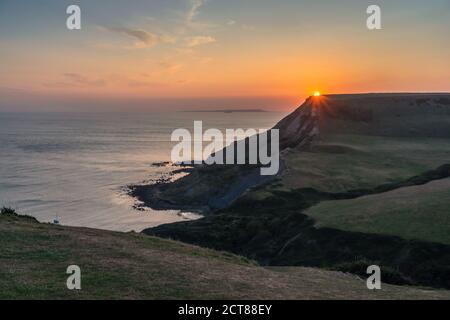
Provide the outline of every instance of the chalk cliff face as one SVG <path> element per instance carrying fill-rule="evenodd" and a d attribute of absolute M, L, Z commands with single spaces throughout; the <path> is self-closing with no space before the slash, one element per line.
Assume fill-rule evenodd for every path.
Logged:
<path fill-rule="evenodd" d="M 450 94 L 362 94 L 360 95 L 333 95 L 309 98 L 296 110 L 278 123 L 274 128 L 280 130 L 280 149 L 293 148 L 301 149 L 310 146 L 316 139 L 325 137 L 334 134 L 363 134 L 383 136 L 414 137 L 420 136 L 425 137 L 436 137 L 445 138 L 450 137 Z"/>
<path fill-rule="evenodd" d="M 280 149 L 282 150 L 288 148 L 299 148 L 308 147 L 319 134 L 320 133 L 319 124 L 319 117 L 317 107 L 314 102 L 313 98 L 308 98 L 302 106 L 301 106 L 292 113 L 275 125 L 274 129 L 280 129 Z"/>

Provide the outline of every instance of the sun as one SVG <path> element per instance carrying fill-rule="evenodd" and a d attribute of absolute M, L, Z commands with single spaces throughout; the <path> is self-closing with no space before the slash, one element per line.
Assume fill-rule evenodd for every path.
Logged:
<path fill-rule="evenodd" d="M 321 96 L 321 93 L 319 91 L 315 91 L 314 94 L 315 97 L 317 97 Z"/>

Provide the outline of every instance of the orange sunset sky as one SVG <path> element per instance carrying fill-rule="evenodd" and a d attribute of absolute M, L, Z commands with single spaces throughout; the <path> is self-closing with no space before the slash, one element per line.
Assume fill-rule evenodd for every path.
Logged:
<path fill-rule="evenodd" d="M 273 110 L 291 110 L 304 98 L 319 89 L 322 93 L 450 91 L 450 2 L 435 0 L 432 5 L 422 1 L 379 1 L 382 11 L 382 30 L 370 31 L 366 27 L 368 1 L 232 0 L 213 0 L 47 1 L 0 0 L 0 111 L 166 111 L 197 108 L 263 108 Z M 65 24 L 67 6 L 75 2 L 82 8 L 82 30 L 68 31 Z"/>

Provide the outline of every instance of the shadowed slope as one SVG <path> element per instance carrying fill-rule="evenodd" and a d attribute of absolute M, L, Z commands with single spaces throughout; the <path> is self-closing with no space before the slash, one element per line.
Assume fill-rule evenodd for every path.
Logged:
<path fill-rule="evenodd" d="M 364 281 L 353 276 L 340 273 L 307 268 L 286 268 L 270 269 L 262 268 L 241 257 L 200 248 L 172 241 L 139 235 L 80 228 L 73 228 L 37 223 L 34 219 L 8 214 L 0 214 L 0 298 L 7 299 L 112 299 L 116 298 L 129 299 L 450 299 L 449 291 L 430 290 L 384 285 L 382 290 L 374 292 L 367 289 Z M 82 289 L 78 291 L 71 291 L 66 288 L 66 267 L 72 264 L 80 266 L 82 274 Z"/>

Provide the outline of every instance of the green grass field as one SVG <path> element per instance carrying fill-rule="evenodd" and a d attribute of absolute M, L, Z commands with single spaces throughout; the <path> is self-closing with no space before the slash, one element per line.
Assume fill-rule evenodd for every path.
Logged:
<path fill-rule="evenodd" d="M 355 189 L 373 188 L 382 184 L 397 182 L 436 168 L 450 161 L 450 140 L 433 138 L 411 138 L 381 137 L 361 135 L 334 135 L 329 137 L 325 137 L 310 150 L 301 152 L 293 151 L 288 154 L 285 159 L 287 169 L 281 177 L 282 189 L 313 188 L 320 191 L 329 192 L 344 192 Z"/>
<path fill-rule="evenodd" d="M 382 234 L 396 235 L 406 239 L 415 239 L 442 243 L 450 245 L 450 178 L 437 180 L 424 185 L 403 188 L 388 192 L 347 200 L 324 201 L 308 209 L 306 213 L 317 221 L 316 227 L 329 227 L 349 231 Z"/>
<path fill-rule="evenodd" d="M 438 167 L 450 161 L 450 140 L 433 138 L 416 138 L 386 137 L 359 135 L 334 135 L 325 137 L 310 150 L 299 152 L 293 151 L 285 157 L 288 169 L 283 174 L 280 183 L 273 189 L 290 190 L 300 188 L 312 188 L 322 192 L 339 193 L 362 189 L 371 189 L 384 184 L 400 182 Z M 304 212 L 315 219 L 317 227 L 329 227 L 347 231 L 352 231 L 400 236 L 405 239 L 415 239 L 450 244 L 450 178 L 431 182 L 427 185 L 410 187 L 379 194 L 366 196 L 349 200 L 324 201 Z M 266 190 L 260 192 L 262 196 L 271 195 Z"/>

